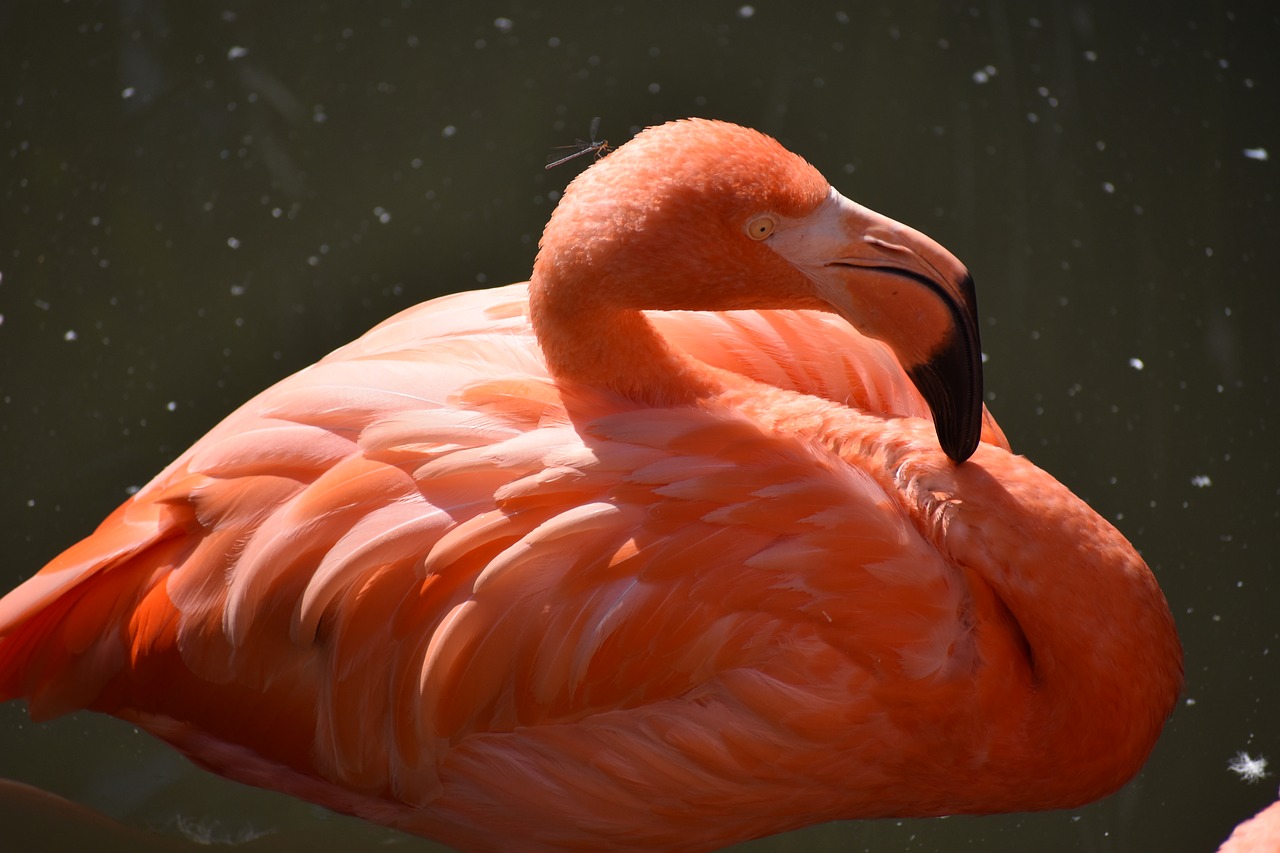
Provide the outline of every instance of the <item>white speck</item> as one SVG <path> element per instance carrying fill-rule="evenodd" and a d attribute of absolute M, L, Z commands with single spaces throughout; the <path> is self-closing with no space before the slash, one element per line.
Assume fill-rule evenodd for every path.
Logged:
<path fill-rule="evenodd" d="M 552 48 L 556 48 L 560 46 L 561 42 L 560 38 L 553 36 L 549 37 L 547 42 L 548 46 Z"/>
<path fill-rule="evenodd" d="M 1190 481 L 1192 485 L 1198 488 L 1205 488 L 1211 486 L 1212 484 L 1211 478 L 1207 475 L 1200 474 L 1192 477 Z"/>
<path fill-rule="evenodd" d="M 380 206 L 374 208 L 373 213 L 378 219 L 380 223 L 385 224 L 389 223 L 391 221 L 391 217 L 390 213 Z"/>
<path fill-rule="evenodd" d="M 737 11 L 738 17 L 745 19 L 751 18 L 755 13 L 755 8 L 750 5 L 742 5 Z"/>
<path fill-rule="evenodd" d="M 171 412 L 176 411 L 177 407 L 176 401 L 169 401 L 166 405 L 167 411 Z"/>
<path fill-rule="evenodd" d="M 318 104 L 313 107 L 313 122 L 318 123 L 322 123 L 326 122 L 328 117 L 322 105 Z"/>
<path fill-rule="evenodd" d="M 1103 182 L 1102 187 L 1105 193 L 1111 194 L 1115 192 L 1115 187 L 1113 183 L 1109 182 Z"/>
<path fill-rule="evenodd" d="M 1034 124 L 1039 121 L 1039 116 L 1035 113 L 1027 113 L 1027 119 L 1030 123 Z"/>
<path fill-rule="evenodd" d="M 78 335 L 76 331 L 72 330 L 67 330 L 63 336 L 65 341 L 75 341 L 78 339 Z"/>
<path fill-rule="evenodd" d="M 1141 359 L 1136 357 L 1131 357 L 1128 361 L 1129 366 L 1134 369 L 1140 371 L 1144 369 L 1145 365 Z"/>
<path fill-rule="evenodd" d="M 225 241 L 229 247 L 233 249 L 238 249 L 241 245 L 239 240 L 234 237 L 230 237 Z"/>
<path fill-rule="evenodd" d="M 841 24 L 848 24 L 850 21 L 850 17 L 847 12 L 841 11 L 837 11 L 835 15 L 837 22 Z"/>
<path fill-rule="evenodd" d="M 1259 782 L 1270 775 L 1267 771 L 1268 760 L 1261 755 L 1255 758 L 1242 751 L 1229 761 L 1228 769 L 1236 774 L 1244 781 L 1251 783 Z"/>
<path fill-rule="evenodd" d="M 1192 706 L 1196 704 L 1196 699 L 1189 697 L 1185 701 L 1185 706 Z"/>
<path fill-rule="evenodd" d="M 647 90 L 650 94 L 658 94 L 660 91 L 660 84 L 655 82 L 648 85 Z"/>
<path fill-rule="evenodd" d="M 1214 253 L 1213 247 L 1205 247 L 1204 252 L 1207 257 L 1212 257 Z"/>
<path fill-rule="evenodd" d="M 410 162 L 411 167 L 415 169 L 421 168 L 423 164 L 423 160 L 420 158 L 413 158 Z"/>
<path fill-rule="evenodd" d="M 134 96 L 136 92 L 136 87 L 128 87 L 122 90 L 121 95 L 122 99 L 128 99 Z"/>
<path fill-rule="evenodd" d="M 230 291 L 231 295 L 236 296 L 242 296 L 246 291 L 246 286 L 239 284 L 230 286 Z"/>
<path fill-rule="evenodd" d="M 453 125 L 448 125 L 443 128 L 442 133 L 443 138 L 451 138 L 455 136 L 457 132 L 457 128 Z"/>
<path fill-rule="evenodd" d="M 228 50 L 227 57 L 228 60 L 233 60 L 241 58 L 248 54 L 248 49 L 241 46 L 233 46 Z"/>
<path fill-rule="evenodd" d="M 510 18 L 502 17 L 498 17 L 493 22 L 496 29 L 503 33 L 508 33 L 513 29 L 514 23 Z"/>
<path fill-rule="evenodd" d="M 320 261 L 319 256 L 312 255 L 307 258 L 307 264 L 314 267 L 318 265 Z"/>
<path fill-rule="evenodd" d="M 1257 148 L 1247 148 L 1243 150 L 1243 153 L 1246 158 L 1261 161 L 1267 161 L 1269 157 L 1268 151 L 1264 148 L 1259 147 Z"/>
<path fill-rule="evenodd" d="M 997 74 L 997 70 L 993 65 L 988 65 L 973 72 L 972 78 L 975 83 L 984 84 Z"/>

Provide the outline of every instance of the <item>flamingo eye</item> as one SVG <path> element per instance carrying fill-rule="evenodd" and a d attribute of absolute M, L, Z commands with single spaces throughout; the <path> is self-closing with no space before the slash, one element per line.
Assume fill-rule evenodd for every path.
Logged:
<path fill-rule="evenodd" d="M 752 239 L 757 241 L 765 239 L 771 235 L 775 229 L 776 225 L 776 221 L 772 216 L 766 215 L 762 215 L 752 219 L 746 226 L 747 235 Z"/>

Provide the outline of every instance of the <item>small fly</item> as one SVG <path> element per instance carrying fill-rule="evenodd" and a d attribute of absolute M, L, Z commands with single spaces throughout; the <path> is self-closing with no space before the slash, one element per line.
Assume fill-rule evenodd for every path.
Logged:
<path fill-rule="evenodd" d="M 584 142 L 577 139 L 573 145 L 563 146 L 557 146 L 561 148 L 575 148 L 574 152 L 547 163 L 544 168 L 548 170 L 575 159 L 586 154 L 594 152 L 595 158 L 599 158 L 609 151 L 609 146 L 607 140 L 600 140 L 596 138 L 600 123 L 600 117 L 596 116 L 592 120 L 589 128 L 590 142 Z"/>

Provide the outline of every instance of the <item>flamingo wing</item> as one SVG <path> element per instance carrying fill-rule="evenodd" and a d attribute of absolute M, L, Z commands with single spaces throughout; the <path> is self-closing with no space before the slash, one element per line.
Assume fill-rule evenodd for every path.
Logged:
<path fill-rule="evenodd" d="M 946 684 L 946 675 L 974 664 L 964 583 L 921 534 L 890 489 L 821 445 L 766 432 L 744 415 L 724 408 L 645 409 L 614 400 L 565 400 L 544 372 L 525 315 L 523 286 L 495 292 L 452 296 L 410 309 L 247 403 L 0 608 L 0 696 L 26 695 L 36 716 L 87 706 L 136 721 L 221 773 L 413 828 L 419 806 L 470 809 L 468 820 L 482 824 L 484 804 L 511 802 L 493 794 L 495 765 L 512 788 L 535 784 L 533 754 L 584 751 L 574 783 L 585 809 L 644 805 L 618 778 L 651 771 L 677 790 L 685 773 L 733 786 L 764 760 L 781 773 L 810 773 L 833 728 L 850 733 L 883 715 L 877 683 Z M 810 311 L 663 316 L 658 326 L 707 362 L 788 389 L 846 399 L 899 416 L 928 412 L 886 351 Z M 841 354 L 832 332 L 869 352 L 870 361 Z M 569 724 L 589 724 L 601 739 L 567 734 Z M 648 725 L 610 723 L 627 714 L 644 716 Z M 539 801 L 524 793 L 533 820 Z"/>

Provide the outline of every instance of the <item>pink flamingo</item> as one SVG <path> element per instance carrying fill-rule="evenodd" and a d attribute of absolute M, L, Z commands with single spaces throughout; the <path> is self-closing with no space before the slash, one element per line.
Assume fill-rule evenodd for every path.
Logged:
<path fill-rule="evenodd" d="M 710 848 L 830 819 L 999 812 L 1076 806 L 1113 792 L 1141 768 L 1180 692 L 1182 651 L 1157 581 L 1127 540 L 1052 477 L 1015 454 L 984 408 L 972 281 L 959 261 L 929 238 L 843 198 L 807 163 L 757 131 L 692 119 L 649 129 L 578 176 L 549 220 L 530 283 L 446 297 L 411 308 L 243 405 L 78 543 L 0 601 L 0 700 L 24 696 L 37 719 L 85 707 L 133 721 L 215 772 L 470 849 Z"/>

